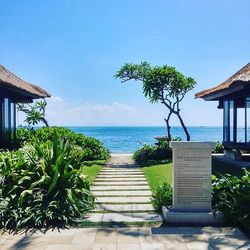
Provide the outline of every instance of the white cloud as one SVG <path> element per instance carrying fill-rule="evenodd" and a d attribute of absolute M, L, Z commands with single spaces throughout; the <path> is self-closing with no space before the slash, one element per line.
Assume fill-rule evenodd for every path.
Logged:
<path fill-rule="evenodd" d="M 50 125 L 102 125 L 118 125 L 141 124 L 145 124 L 145 119 L 140 119 L 144 117 L 142 116 L 140 111 L 133 107 L 129 105 L 121 103 L 116 102 L 109 104 L 95 103 L 91 103 L 87 102 L 76 105 L 72 103 L 66 101 L 62 98 L 57 96 L 53 96 L 47 100 L 46 117 Z M 19 119 L 19 124 L 23 124 L 24 116 L 22 113 L 18 114 Z"/>

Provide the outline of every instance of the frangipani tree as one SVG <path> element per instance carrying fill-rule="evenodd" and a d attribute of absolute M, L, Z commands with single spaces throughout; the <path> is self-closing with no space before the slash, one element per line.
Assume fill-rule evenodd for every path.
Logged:
<path fill-rule="evenodd" d="M 159 66 L 152 66 L 147 62 L 143 62 L 140 64 L 130 64 L 126 63 L 113 77 L 121 79 L 122 83 L 130 80 L 141 81 L 143 84 L 143 92 L 145 97 L 148 97 L 151 103 L 155 103 L 159 102 L 163 104 L 168 110 L 168 114 L 165 120 L 167 127 L 167 134 L 169 139 L 171 139 L 171 134 L 170 119 L 172 115 L 176 115 L 178 118 L 186 136 L 187 141 L 190 141 L 190 135 L 186 126 L 181 116 L 180 111 L 180 104 L 183 99 L 188 92 L 193 89 L 196 84 L 195 80 L 190 77 L 186 77 L 180 72 L 179 72 L 173 67 L 167 65 Z"/>
<path fill-rule="evenodd" d="M 45 99 L 37 102 L 33 104 L 17 104 L 17 110 L 20 111 L 24 112 L 26 115 L 26 119 L 24 120 L 29 126 L 32 125 L 36 125 L 41 122 L 47 127 L 49 127 L 48 121 L 46 120 L 45 115 L 45 111 L 47 104 L 46 100 Z"/>

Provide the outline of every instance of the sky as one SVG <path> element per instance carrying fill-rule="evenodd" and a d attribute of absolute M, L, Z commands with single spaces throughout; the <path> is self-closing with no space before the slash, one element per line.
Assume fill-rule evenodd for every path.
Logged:
<path fill-rule="evenodd" d="M 189 126 L 220 126 L 222 122 L 222 113 L 217 108 L 217 102 L 207 102 L 193 97 L 195 93 L 219 84 L 225 80 L 250 61 L 250 0 L 212 0 L 208 1 L 192 0 L 88 0 L 24 0 L 0 0 L 1 7 L 0 18 L 1 37 L 0 42 L 0 64 L 25 80 L 38 85 L 50 92 L 52 96 L 48 101 L 46 117 L 51 125 L 70 125 L 74 126 L 87 125 L 127 125 L 164 125 L 164 118 L 167 114 L 165 107 L 160 104 L 152 104 L 143 96 L 141 83 L 137 82 L 122 83 L 113 77 L 116 71 L 125 63 L 139 63 L 146 60 L 153 65 L 170 65 L 174 67 L 185 75 L 195 78 L 197 84 L 194 90 L 189 93 L 181 104 L 181 112 L 185 122 Z M 174 118 L 171 124 L 178 126 L 178 121 Z M 23 116 L 19 115 L 18 122 L 22 124 Z"/>

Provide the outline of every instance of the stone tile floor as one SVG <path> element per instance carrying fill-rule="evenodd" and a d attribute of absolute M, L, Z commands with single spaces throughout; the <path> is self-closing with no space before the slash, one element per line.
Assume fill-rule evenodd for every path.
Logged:
<path fill-rule="evenodd" d="M 94 250 L 109 250 L 113 249 L 117 250 L 134 249 L 142 250 L 144 249 L 149 250 L 174 249 L 178 250 L 185 249 L 192 249 L 196 250 L 203 249 L 250 249 L 250 240 L 239 230 L 234 228 L 220 227 L 141 227 L 114 228 L 100 227 L 95 228 L 75 228 L 60 230 L 50 230 L 45 233 L 38 231 L 34 233 L 20 234 L 11 234 L 5 233 L 0 235 L 0 250 L 14 250 L 18 249 L 37 250 L 43 249 L 60 250 Z"/>

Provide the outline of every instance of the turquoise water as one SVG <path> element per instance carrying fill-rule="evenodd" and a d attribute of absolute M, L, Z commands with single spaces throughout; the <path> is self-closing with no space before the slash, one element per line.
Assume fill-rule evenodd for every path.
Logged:
<path fill-rule="evenodd" d="M 68 127 L 76 132 L 81 133 L 87 136 L 91 136 L 97 138 L 102 141 L 109 150 L 113 153 L 132 153 L 144 144 L 153 144 L 157 141 L 153 138 L 156 136 L 161 136 L 166 135 L 166 127 L 120 127 L 88 126 L 90 127 Z M 222 127 L 189 127 L 189 131 L 191 136 L 192 141 L 222 141 Z M 177 137 L 177 136 L 186 139 L 180 127 L 172 127 L 172 136 Z"/>

